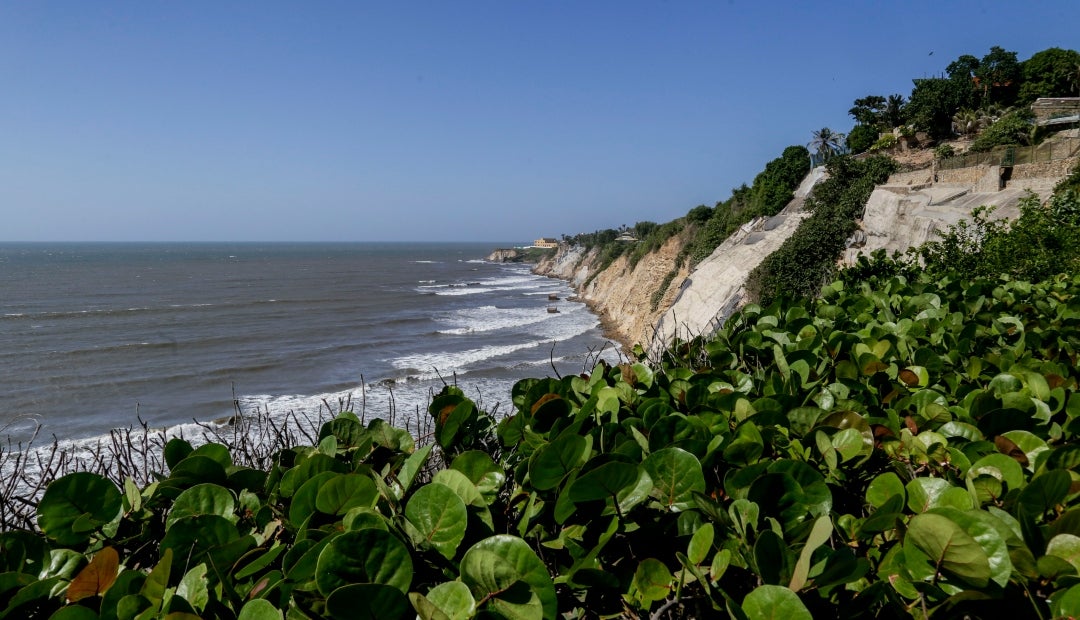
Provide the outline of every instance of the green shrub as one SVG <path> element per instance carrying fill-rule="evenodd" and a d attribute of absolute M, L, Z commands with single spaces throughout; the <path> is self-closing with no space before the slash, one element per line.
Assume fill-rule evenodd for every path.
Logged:
<path fill-rule="evenodd" d="M 878 140 L 879 132 L 876 127 L 869 125 L 856 125 L 847 135 L 847 146 L 852 154 L 858 154 L 866 151 Z"/>
<path fill-rule="evenodd" d="M 955 150 L 952 145 L 947 144 L 943 144 L 934 148 L 934 155 L 937 160 L 947 159 L 955 156 Z"/>
<path fill-rule="evenodd" d="M 1025 145 L 1030 143 L 1033 129 L 1030 110 L 1023 109 L 1007 113 L 988 127 L 972 142 L 969 148 L 970 152 L 987 152 L 996 146 L 1019 145 Z"/>

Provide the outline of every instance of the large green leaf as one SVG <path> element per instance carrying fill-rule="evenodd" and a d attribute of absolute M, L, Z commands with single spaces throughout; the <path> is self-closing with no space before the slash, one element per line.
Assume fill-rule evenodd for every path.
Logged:
<path fill-rule="evenodd" d="M 1010 535 L 1007 526 L 988 512 L 981 510 L 968 510 L 964 511 L 946 507 L 934 509 L 934 513 L 944 515 L 962 527 L 982 548 L 987 557 L 991 572 L 991 580 L 1004 588 L 1012 577 L 1013 569 L 1006 540 Z"/>
<path fill-rule="evenodd" d="M 676 585 L 669 569 L 660 561 L 654 558 L 647 558 L 639 562 L 632 579 L 631 587 L 635 597 L 646 609 L 655 601 L 663 600 L 669 596 Z"/>
<path fill-rule="evenodd" d="M 470 588 L 476 601 L 487 601 L 494 611 L 510 618 L 554 618 L 558 610 L 554 585 L 545 566 L 525 541 L 519 538 L 507 535 L 497 535 L 482 540 L 469 549 L 462 558 L 460 568 L 462 581 Z M 515 587 L 519 582 L 527 588 L 526 593 Z"/>
<path fill-rule="evenodd" d="M 578 502 L 606 499 L 616 497 L 620 491 L 634 484 L 639 478 L 639 466 L 629 463 L 617 461 L 611 461 L 589 471 L 577 478 L 568 489 L 571 500 Z"/>
<path fill-rule="evenodd" d="M 199 515 L 216 515 L 227 518 L 232 517 L 235 510 L 235 500 L 232 494 L 228 489 L 212 483 L 205 483 L 196 485 L 184 490 L 174 501 L 166 520 L 166 527 L 167 531 L 177 520 L 185 517 Z"/>
<path fill-rule="evenodd" d="M 684 509 L 693 503 L 693 492 L 705 492 L 705 480 L 700 461 L 692 454 L 680 448 L 670 447 L 652 453 L 644 461 L 642 465 L 652 480 L 654 487 L 654 495 L 658 497 L 662 505 L 676 509 Z"/>
<path fill-rule="evenodd" d="M 263 599 L 255 599 L 246 602 L 237 617 L 237 620 L 282 620 L 284 616 L 283 612 L 274 606 L 270 601 Z"/>
<path fill-rule="evenodd" d="M 786 587 L 775 585 L 761 585 L 746 595 L 741 606 L 748 620 L 813 620 L 812 615 L 797 595 Z"/>
<path fill-rule="evenodd" d="M 371 508 L 378 499 L 378 490 L 374 482 L 369 476 L 360 474 L 338 474 L 323 482 L 318 488 L 315 503 L 316 509 L 323 513 L 336 516 L 345 515 L 351 508 L 362 507 Z"/>
<path fill-rule="evenodd" d="M 452 489 L 440 483 L 433 482 L 422 487 L 410 498 L 405 510 L 406 517 L 419 533 L 423 541 L 429 544 L 447 559 L 454 559 L 459 546 L 464 538 L 468 519 L 468 513 L 464 502 Z"/>
<path fill-rule="evenodd" d="M 1058 557 L 1066 561 L 1074 567 L 1080 574 L 1080 537 L 1070 534 L 1058 534 L 1048 541 L 1045 554 Z"/>
<path fill-rule="evenodd" d="M 426 599 L 440 611 L 450 620 L 466 620 L 473 617 L 476 611 L 476 602 L 468 586 L 459 581 L 450 581 L 436 585 L 426 594 Z"/>
<path fill-rule="evenodd" d="M 576 434 L 565 433 L 535 452 L 529 462 L 529 478 L 533 486 L 538 490 L 543 491 L 552 489 L 559 485 L 569 472 L 576 468 L 580 467 L 587 461 L 590 442 L 584 437 Z"/>
<path fill-rule="evenodd" d="M 88 540 L 95 531 L 118 516 L 122 508 L 122 494 L 115 484 L 102 476 L 87 472 L 78 472 L 63 476 L 51 482 L 38 503 L 37 510 L 38 525 L 47 536 L 58 544 L 66 546 L 79 544 Z"/>
<path fill-rule="evenodd" d="M 879 508 L 892 497 L 897 495 L 902 498 L 906 498 L 905 486 L 898 476 L 893 472 L 885 472 L 875 477 L 867 487 L 865 495 L 867 503 L 876 508 Z"/>
<path fill-rule="evenodd" d="M 977 588 L 985 588 L 992 574 L 988 556 L 979 543 L 958 524 L 944 515 L 932 513 L 925 513 L 914 516 L 909 523 L 904 542 L 905 550 L 911 545 L 927 557 L 933 571 L 939 571 Z"/>
<path fill-rule="evenodd" d="M 376 583 L 395 587 L 406 594 L 414 576 L 412 559 L 405 545 L 390 533 L 378 529 L 368 528 L 344 533 L 335 538 L 323 548 L 318 558 L 316 581 L 319 590 L 325 597 L 341 586 L 353 583 Z"/>

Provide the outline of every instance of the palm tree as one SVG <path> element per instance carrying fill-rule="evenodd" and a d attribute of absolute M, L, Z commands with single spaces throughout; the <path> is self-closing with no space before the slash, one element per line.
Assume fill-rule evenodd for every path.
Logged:
<path fill-rule="evenodd" d="M 952 120 L 954 132 L 970 137 L 978 133 L 981 129 L 981 119 L 978 113 L 969 109 L 962 109 L 955 114 Z"/>
<path fill-rule="evenodd" d="M 903 109 L 905 102 L 904 97 L 899 94 L 893 94 L 888 97 L 884 112 L 884 116 L 888 131 L 903 124 Z"/>
<path fill-rule="evenodd" d="M 812 133 L 814 139 L 806 146 L 820 156 L 824 161 L 833 155 L 842 152 L 842 145 L 845 138 L 844 134 L 832 131 L 829 127 L 825 127 Z"/>

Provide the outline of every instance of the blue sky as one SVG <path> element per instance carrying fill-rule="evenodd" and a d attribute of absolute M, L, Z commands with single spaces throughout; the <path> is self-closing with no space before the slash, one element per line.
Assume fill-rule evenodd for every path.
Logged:
<path fill-rule="evenodd" d="M 833 2 L 485 1 L 424 2 L 4 2 L 0 11 L 0 241 L 81 241 L 234 240 L 251 241 L 426 240 L 515 241 L 677 218 L 693 207 L 725 199 L 790 144 L 805 144 L 823 125 L 846 133 L 853 99 L 870 94 L 910 94 L 912 78 L 938 74 L 960 54 L 985 55 L 993 44 L 1017 52 L 1021 60 L 1047 47 L 1080 48 L 1080 1 L 1009 2 L 945 0 Z"/>

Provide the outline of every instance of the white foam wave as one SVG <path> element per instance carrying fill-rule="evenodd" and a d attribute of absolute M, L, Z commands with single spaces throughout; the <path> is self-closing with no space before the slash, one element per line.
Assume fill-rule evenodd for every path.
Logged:
<path fill-rule="evenodd" d="M 515 343 L 500 345 L 490 345 L 469 349 L 406 355 L 389 361 L 396 368 L 407 372 L 409 377 L 424 380 L 435 379 L 448 373 L 467 374 L 470 366 L 486 360 L 500 357 L 531 348 L 548 347 L 553 343 L 567 340 L 585 333 L 596 326 L 596 318 L 586 312 L 578 313 L 579 317 L 554 315 L 565 320 L 554 320 L 544 323 L 544 329 L 532 335 L 540 337 Z M 580 319 L 588 316 L 588 320 Z"/>
<path fill-rule="evenodd" d="M 438 331 L 442 334 L 453 335 L 461 335 L 494 331 L 530 325 L 559 318 L 557 315 L 548 313 L 543 307 L 529 308 L 515 308 L 505 309 L 489 305 L 480 307 L 458 310 L 441 321 L 455 325 L 455 327 Z"/>

